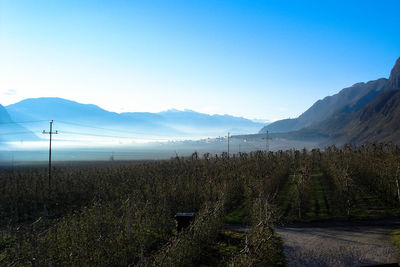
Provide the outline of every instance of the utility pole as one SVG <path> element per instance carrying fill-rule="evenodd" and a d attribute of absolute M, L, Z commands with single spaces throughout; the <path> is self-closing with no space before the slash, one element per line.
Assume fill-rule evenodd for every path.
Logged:
<path fill-rule="evenodd" d="M 230 147 L 229 148 L 230 143 L 229 145 L 230 139 L 230 134 L 228 131 L 228 138 L 227 136 L 228 146 L 228 157 L 229 159 Z"/>
<path fill-rule="evenodd" d="M 269 151 L 269 140 L 270 140 L 269 136 L 269 132 L 267 130 L 266 134 L 266 138 L 265 136 L 266 142 L 266 153 L 270 152 Z"/>
<path fill-rule="evenodd" d="M 58 131 L 53 132 L 52 129 L 53 124 L 53 120 L 51 120 L 50 123 L 50 131 L 48 132 L 47 133 L 44 129 L 42 133 L 45 134 L 49 134 L 50 139 L 49 148 L 49 165 L 48 176 L 49 174 L 48 181 L 48 186 L 49 194 L 50 196 L 51 179 L 51 168 L 52 150 L 52 135 L 54 134 L 58 134 Z"/>
<path fill-rule="evenodd" d="M 12 173 L 14 173 L 14 152 L 12 152 Z"/>

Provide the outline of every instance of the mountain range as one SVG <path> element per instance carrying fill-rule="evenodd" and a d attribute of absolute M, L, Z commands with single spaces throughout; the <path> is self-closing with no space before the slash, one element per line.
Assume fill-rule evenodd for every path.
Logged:
<path fill-rule="evenodd" d="M 368 142 L 376 143 L 379 142 L 392 142 L 396 144 L 400 144 L 400 58 L 399 58 L 392 70 L 383 92 L 370 103 L 366 105 L 363 109 L 358 110 L 351 113 L 343 127 L 340 127 L 341 123 L 339 123 L 340 117 L 338 117 L 330 121 L 330 127 L 322 128 L 320 129 L 327 131 L 333 128 L 335 129 L 334 133 L 330 138 L 329 142 L 340 143 L 338 144 L 349 143 L 359 145 Z"/>
<path fill-rule="evenodd" d="M 24 127 L 14 122 L 6 110 L 1 104 L 0 107 L 0 142 L 21 141 L 34 141 L 38 140 L 38 138 L 35 134 Z"/>
<path fill-rule="evenodd" d="M 181 137 L 185 138 L 202 137 L 212 137 L 226 135 L 229 131 L 231 134 L 248 133 L 253 133 L 259 130 L 264 124 L 247 119 L 228 115 L 211 115 L 200 113 L 190 110 L 178 111 L 180 110 L 170 110 L 157 113 L 139 112 L 121 113 L 109 112 L 95 105 L 89 104 L 83 104 L 60 98 L 36 98 L 34 99 L 27 99 L 5 107 L 11 120 L 18 122 L 33 121 L 38 123 L 33 123 L 25 126 L 30 130 L 36 133 L 40 133 L 44 129 L 48 128 L 48 121 L 54 120 L 54 126 L 61 132 L 67 132 L 75 134 L 92 135 L 124 136 L 138 138 L 168 138 Z"/>
<path fill-rule="evenodd" d="M 94 136 L 123 136 L 133 138 L 153 139 L 167 138 L 172 139 L 178 137 L 184 138 L 225 136 L 228 131 L 232 134 L 272 133 L 273 138 L 284 140 L 314 140 L 318 142 L 320 147 L 333 144 L 340 145 L 347 143 L 358 145 L 368 142 L 392 142 L 400 145 L 400 59 L 399 57 L 390 73 L 389 79 L 383 78 L 363 83 L 357 83 L 352 86 L 343 89 L 336 94 L 319 100 L 297 118 L 280 120 L 268 125 L 243 118 L 226 115 L 211 115 L 200 113 L 190 110 L 170 110 L 158 113 L 138 112 L 117 113 L 107 111 L 95 105 L 89 104 L 83 104 L 60 98 L 44 98 L 26 99 L 17 103 L 4 107 L 0 105 L 0 142 L 8 141 L 37 140 L 42 130 L 48 128 L 48 121 L 53 120 L 60 133 Z M 21 126 L 20 122 L 32 122 Z"/>
<path fill-rule="evenodd" d="M 326 97 L 316 102 L 306 111 L 297 118 L 277 121 L 262 128 L 259 133 L 264 133 L 268 131 L 272 133 L 290 133 L 297 136 L 308 135 L 311 133 L 326 137 L 321 146 L 333 144 L 340 145 L 347 143 L 358 145 L 368 142 L 392 142 L 400 145 L 400 57 L 396 62 L 390 74 L 389 79 L 383 78 L 365 83 L 357 83 L 350 87 L 341 90 L 338 94 Z"/>

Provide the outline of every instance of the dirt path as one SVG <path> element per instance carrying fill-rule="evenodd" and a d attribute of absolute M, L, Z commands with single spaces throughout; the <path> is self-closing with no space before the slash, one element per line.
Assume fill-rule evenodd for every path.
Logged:
<path fill-rule="evenodd" d="M 288 266 L 360 266 L 390 263 L 395 263 L 400 261 L 400 256 L 397 249 L 390 240 L 389 233 L 396 228 L 400 228 L 400 220 L 383 221 L 358 222 L 326 223 L 314 223 L 293 225 L 278 228 L 277 232 L 281 237 L 284 243 L 284 251 Z"/>

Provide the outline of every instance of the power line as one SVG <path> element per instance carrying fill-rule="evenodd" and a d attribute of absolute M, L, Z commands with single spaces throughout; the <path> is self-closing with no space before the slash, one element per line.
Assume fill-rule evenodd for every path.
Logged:
<path fill-rule="evenodd" d="M 32 134 L 32 132 L 28 131 L 24 131 L 22 132 L 15 132 L 1 133 L 1 135 L 11 135 L 26 134 Z"/>
<path fill-rule="evenodd" d="M 93 136 L 102 137 L 114 138 L 133 139 L 140 139 L 138 138 L 129 137 L 125 136 L 107 135 L 94 134 L 90 133 L 86 133 L 67 131 L 62 131 L 63 133 L 75 135 Z M 34 132 L 28 131 L 24 131 L 20 132 L 12 132 L 0 133 L 2 135 L 18 135 L 31 134 Z M 144 138 L 147 140 L 163 140 L 167 141 L 171 139 L 163 138 Z M 77 141 L 75 140 L 63 140 L 66 141 Z"/>
<path fill-rule="evenodd" d="M 109 135 L 98 134 L 86 133 L 78 132 L 66 131 L 62 131 L 63 133 L 77 135 L 91 136 L 102 137 L 114 138 L 131 139 L 139 139 L 137 138 L 125 136 Z M 171 139 L 161 138 L 146 138 L 144 139 L 151 140 L 169 140 Z"/>
<path fill-rule="evenodd" d="M 141 139 L 136 137 L 125 136 L 106 134 L 99 134 L 83 132 L 65 131 L 61 131 L 64 133 L 73 135 L 84 136 L 91 136 L 98 137 L 115 138 L 135 140 Z M 105 130 L 115 132 L 121 132 L 117 130 L 89 125 L 84 124 L 65 121 L 56 121 L 63 124 L 67 124 L 79 126 L 88 128 Z M 173 139 L 169 138 L 151 138 L 145 137 L 144 139 L 148 140 L 157 141 L 169 141 Z M 33 133 L 28 131 L 22 132 L 12 132 L 2 133 L 2 135 L 11 135 L 24 134 Z M 254 148 L 260 150 L 258 146 L 260 144 L 254 145 L 247 141 L 246 145 Z M 230 133 L 228 133 L 228 157 L 230 152 L 230 143 L 231 139 Z M 37 120 L 35 121 L 25 121 L 19 123 L 31 123 L 42 122 L 46 120 Z M 267 152 L 269 149 L 269 137 L 267 134 L 267 138 L 261 138 L 266 139 L 267 145 L 266 143 Z M 125 133 L 142 134 L 138 132 L 123 132 Z M 71 141 L 78 141 L 80 140 L 69 140 Z"/>
<path fill-rule="evenodd" d="M 109 131 L 114 132 L 120 132 L 120 130 L 113 129 L 101 127 L 90 125 L 78 123 L 70 122 L 61 120 L 57 120 L 58 123 L 65 124 L 73 125 L 82 127 L 96 129 Z M 0 124 L 22 124 L 33 123 L 44 122 L 48 122 L 48 120 L 34 120 L 30 121 L 22 121 L 18 122 L 14 121 L 10 122 L 0 122 Z M 140 132 L 130 131 L 128 132 L 124 131 L 127 133 L 138 134 L 146 135 L 149 133 L 144 132 Z"/>
<path fill-rule="evenodd" d="M 246 144 L 255 149 L 260 150 L 261 150 L 259 146 L 261 144 L 257 143 L 257 145 L 253 144 L 249 142 L 246 142 Z"/>
<path fill-rule="evenodd" d="M 62 131 L 63 133 L 76 135 L 93 136 L 101 137 L 118 138 L 124 138 L 128 139 L 131 137 L 125 137 L 113 135 L 108 135 L 96 134 L 88 133 L 78 132 L 66 131 Z"/>
<path fill-rule="evenodd" d="M 15 122 L 16 121 L 8 122 L 0 122 L 0 124 L 20 124 L 33 123 L 42 122 L 46 122 L 49 120 L 37 120 L 33 121 L 29 121 Z"/>
<path fill-rule="evenodd" d="M 133 139 L 137 139 L 139 138 L 135 138 L 124 136 L 108 135 L 104 135 L 88 133 L 84 133 L 67 131 L 61 131 L 64 133 L 76 135 L 94 136 L 103 137 L 118 138 Z M 11 132 L 1 133 L 1 135 L 10 135 L 27 134 L 31 134 L 34 132 L 28 131 L 23 131 L 21 132 Z M 163 138 L 165 139 L 159 138 L 147 138 L 145 139 L 152 140 L 171 140 L 169 139 Z"/>
<path fill-rule="evenodd" d="M 114 132 L 122 132 L 119 130 L 113 129 L 101 127 L 90 125 L 89 125 L 78 123 L 63 121 L 61 121 L 57 120 L 57 122 L 65 124 L 73 125 L 78 126 L 89 128 L 104 130 Z M 126 133 L 148 135 L 148 133 L 144 132 L 127 131 L 123 131 Z"/>
<path fill-rule="evenodd" d="M 73 125 L 82 127 L 95 129 L 104 130 L 112 132 L 121 132 L 121 130 L 112 129 L 90 125 L 80 123 L 76 123 L 62 120 L 57 120 L 57 123 L 64 124 Z M 104 135 L 87 133 L 79 134 L 81 135 L 87 135 L 103 137 L 128 138 L 126 139 L 132 139 L 132 137 L 124 137 L 112 135 Z M 37 121 L 32 121 L 12 122 L 0 123 L 1 124 L 9 124 L 20 123 L 22 124 L 27 123 L 48 122 L 48 120 L 35 120 Z M 130 134 L 149 135 L 149 133 L 148 132 L 128 131 L 124 131 L 125 133 Z M 153 140 L 172 140 L 169 138 L 146 138 L 144 139 Z M 165 137 L 165 135 L 153 134 L 151 135 L 156 136 Z M 68 132 L 71 134 L 78 134 L 75 132 Z M 63 131 L 61 132 L 67 133 L 67 131 Z"/>
<path fill-rule="evenodd" d="M 66 124 L 78 126 L 89 128 L 105 130 L 109 131 L 120 132 L 117 130 L 111 129 L 100 127 L 88 125 L 77 123 L 69 122 L 65 121 L 61 121 L 57 120 L 57 122 L 64 124 Z"/>

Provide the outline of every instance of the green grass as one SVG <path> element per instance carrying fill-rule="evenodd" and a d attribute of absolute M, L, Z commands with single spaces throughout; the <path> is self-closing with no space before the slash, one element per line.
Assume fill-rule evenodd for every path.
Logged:
<path fill-rule="evenodd" d="M 328 206 L 327 202 L 326 191 L 322 184 L 323 175 L 322 173 L 318 173 L 311 176 L 313 187 L 313 193 L 318 204 L 318 213 L 317 215 L 321 218 L 327 218 L 329 214 Z"/>
<path fill-rule="evenodd" d="M 205 252 L 199 261 L 194 264 L 197 266 L 228 266 L 233 256 L 241 250 L 244 246 L 245 234 L 231 231 L 225 230 L 219 233 L 216 243 Z"/>
<path fill-rule="evenodd" d="M 294 210 L 293 212 L 295 201 L 295 197 L 293 175 L 290 175 L 278 196 L 278 207 L 280 212 L 280 216 L 287 220 L 293 220 L 296 218 L 296 214 L 293 214 Z"/>
<path fill-rule="evenodd" d="M 0 240 L 0 262 L 7 256 L 6 251 L 6 249 L 10 247 L 15 243 L 16 239 L 16 237 L 9 234 L 5 234 L 1 233 Z"/>
<path fill-rule="evenodd" d="M 310 193 L 310 197 L 311 196 L 309 205 L 311 209 L 310 210 L 306 215 L 307 215 L 307 219 L 312 220 L 321 220 L 326 219 L 329 217 L 325 194 L 326 192 L 323 187 L 321 180 L 323 178 L 323 174 L 321 173 L 315 173 L 311 175 Z"/>
<path fill-rule="evenodd" d="M 247 203 L 245 202 L 236 209 L 226 215 L 224 220 L 226 223 L 233 224 L 244 224 L 249 222 L 249 211 Z"/>
<path fill-rule="evenodd" d="M 328 197 L 324 195 L 328 192 L 325 183 L 321 180 L 324 178 L 322 173 L 318 172 L 311 175 L 311 179 L 309 188 L 307 193 L 308 199 L 305 205 L 306 209 L 305 214 L 303 210 L 303 216 L 302 221 L 308 221 L 328 219 L 329 217 L 329 210 L 327 200 Z M 287 182 L 280 193 L 278 199 L 278 204 L 281 215 L 285 220 L 290 221 L 298 221 L 298 212 L 297 208 L 296 199 L 295 185 L 293 175 L 290 175 Z"/>
<path fill-rule="evenodd" d="M 357 191 L 356 196 L 356 202 L 353 208 L 352 213 L 352 218 L 363 219 L 376 219 L 392 217 L 396 217 L 400 215 L 400 208 L 396 207 L 391 207 L 389 206 L 375 194 L 371 192 L 360 186 Z"/>
<path fill-rule="evenodd" d="M 16 237 L 9 234 L 2 234 L 0 238 L 0 252 L 8 247 L 12 246 L 12 244 L 14 244 L 16 240 Z"/>
<path fill-rule="evenodd" d="M 349 218 L 346 215 L 343 208 L 336 199 L 334 186 L 330 181 L 328 177 L 318 170 L 316 170 L 312 173 L 307 195 L 307 200 L 301 221 L 305 222 L 330 220 L 334 219 L 336 220 L 357 219 L 361 220 L 368 219 L 377 219 L 382 218 L 395 217 L 400 215 L 400 208 L 396 207 L 390 207 L 374 193 L 367 190 L 361 186 L 356 187 L 355 200 Z M 278 205 L 281 217 L 285 221 L 299 221 L 296 200 L 295 184 L 292 175 L 290 175 L 278 196 Z"/>
<path fill-rule="evenodd" d="M 275 254 L 276 260 L 276 265 L 274 266 L 286 266 L 286 262 L 284 254 L 283 243 L 282 239 L 278 236 L 280 235 L 275 234 L 274 236 L 273 243 L 274 248 L 275 246 L 276 252 L 276 256 Z"/>
<path fill-rule="evenodd" d="M 400 229 L 395 229 L 397 230 L 394 230 L 390 233 L 391 239 L 400 251 Z"/>

